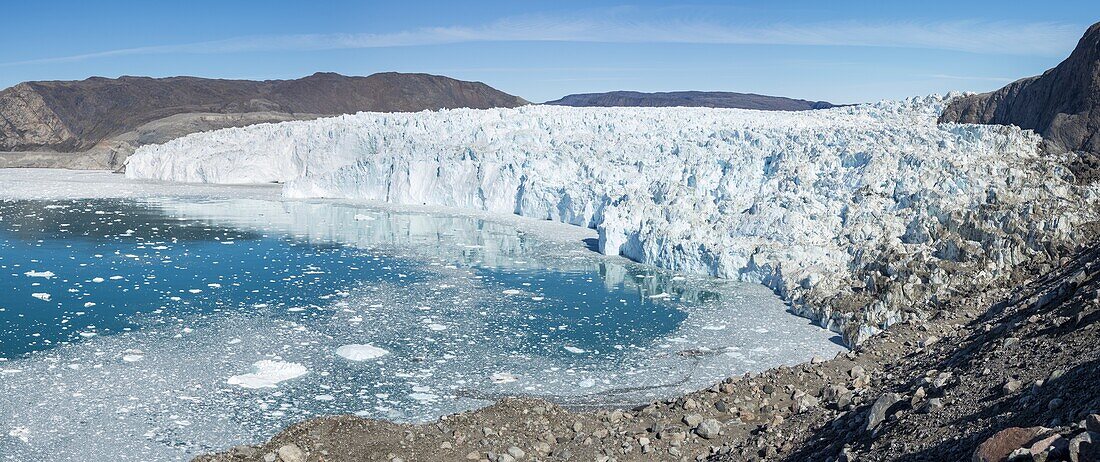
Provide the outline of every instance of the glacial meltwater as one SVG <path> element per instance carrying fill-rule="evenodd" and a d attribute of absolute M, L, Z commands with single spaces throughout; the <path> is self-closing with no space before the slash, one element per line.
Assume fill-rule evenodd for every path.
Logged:
<path fill-rule="evenodd" d="M 566 228 L 559 224 L 328 202 L 160 195 L 116 198 L 0 201 L 0 439 L 0 460 L 180 460 L 237 444 L 263 441 L 285 426 L 314 416 L 347 413 L 399 421 L 421 421 L 482 406 L 506 395 L 537 396 L 571 406 L 631 405 L 670 397 L 710 385 L 726 377 L 841 352 L 833 334 L 787 312 L 783 303 L 763 286 L 665 272 L 593 251 L 591 230 L 574 229 L 561 235 L 539 230 Z"/>

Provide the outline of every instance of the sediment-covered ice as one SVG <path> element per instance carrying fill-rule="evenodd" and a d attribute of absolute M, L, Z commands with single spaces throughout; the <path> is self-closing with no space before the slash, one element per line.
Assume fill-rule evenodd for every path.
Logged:
<path fill-rule="evenodd" d="M 162 145 L 141 147 L 128 163 L 127 177 L 203 183 L 285 183 L 284 196 L 364 199 L 391 203 L 456 207 L 554 220 L 598 229 L 600 251 L 679 271 L 701 273 L 767 284 L 803 312 L 857 342 L 889 323 L 921 317 L 950 294 L 990 282 L 1032 258 L 1051 258 L 1059 246 L 1072 244 L 1077 225 L 1097 218 L 1097 191 L 1076 184 L 1061 157 L 1040 155 L 1038 135 L 1012 127 L 935 124 L 946 98 L 925 97 L 817 111 L 783 112 L 695 108 L 576 108 L 532 106 L 515 109 L 453 110 L 407 114 L 363 113 L 319 120 L 244 127 L 190 135 Z"/>

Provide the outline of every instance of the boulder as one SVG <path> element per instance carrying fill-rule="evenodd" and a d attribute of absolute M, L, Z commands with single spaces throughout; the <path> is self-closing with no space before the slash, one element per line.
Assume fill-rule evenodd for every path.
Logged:
<path fill-rule="evenodd" d="M 1094 462 L 1100 460 L 1100 433 L 1085 431 L 1071 438 L 1068 445 L 1069 458 L 1071 462 Z"/>
<path fill-rule="evenodd" d="M 708 439 L 718 438 L 721 430 L 721 423 L 715 419 L 707 419 L 700 423 L 695 429 L 696 434 L 703 438 Z"/>
<path fill-rule="evenodd" d="M 1039 436 L 1049 430 L 1043 427 L 1009 427 L 998 432 L 979 445 L 972 457 L 972 462 L 1003 462 L 1008 460 L 1009 455 L 1019 448 L 1027 446 Z"/>
<path fill-rule="evenodd" d="M 874 431 L 885 419 L 891 415 L 896 405 L 903 401 L 903 396 L 896 393 L 885 393 L 877 399 L 870 409 L 865 430 L 868 431 Z"/>

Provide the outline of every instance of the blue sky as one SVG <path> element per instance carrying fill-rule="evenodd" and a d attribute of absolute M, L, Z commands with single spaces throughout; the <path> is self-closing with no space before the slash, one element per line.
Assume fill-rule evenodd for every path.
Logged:
<path fill-rule="evenodd" d="M 382 71 L 425 72 L 479 81 L 539 103 L 571 93 L 624 89 L 644 91 L 711 90 L 751 92 L 847 103 L 955 90 L 986 91 L 1054 66 L 1069 53 L 1086 27 L 1100 19 L 1100 2 L 970 1 L 871 2 L 771 1 L 686 2 L 506 1 L 463 2 L 375 1 L 195 1 L 91 2 L 42 1 L 5 3 L 5 23 L 0 32 L 0 88 L 27 80 L 64 80 L 100 76 L 139 75 L 266 79 L 297 78 L 320 70 L 360 76 Z"/>

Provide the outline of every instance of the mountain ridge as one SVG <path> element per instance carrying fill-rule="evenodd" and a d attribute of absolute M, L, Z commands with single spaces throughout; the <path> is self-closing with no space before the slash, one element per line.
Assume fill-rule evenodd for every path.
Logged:
<path fill-rule="evenodd" d="M 672 106 L 695 107 L 732 108 L 764 110 L 778 110 L 789 111 L 823 109 L 835 107 L 832 103 L 821 101 L 814 101 L 749 93 L 710 91 L 636 92 L 638 91 L 610 91 L 612 92 L 572 94 L 543 104 L 579 107 L 657 107 Z"/>
<path fill-rule="evenodd" d="M 0 92 L 0 150 L 10 158 L 35 158 L 49 153 L 62 167 L 81 156 L 64 156 L 68 153 L 82 153 L 94 157 L 102 155 L 104 159 L 92 162 L 93 166 L 113 167 L 145 141 L 161 142 L 203 129 L 214 129 L 268 122 L 317 118 L 366 111 L 389 112 L 413 112 L 427 109 L 513 107 L 529 104 L 523 99 L 500 91 L 480 82 L 463 81 L 437 75 L 388 72 L 361 77 L 319 72 L 299 79 L 254 81 L 183 76 L 161 78 L 125 76 L 116 79 L 96 77 L 78 81 L 39 81 L 23 82 Z"/>

